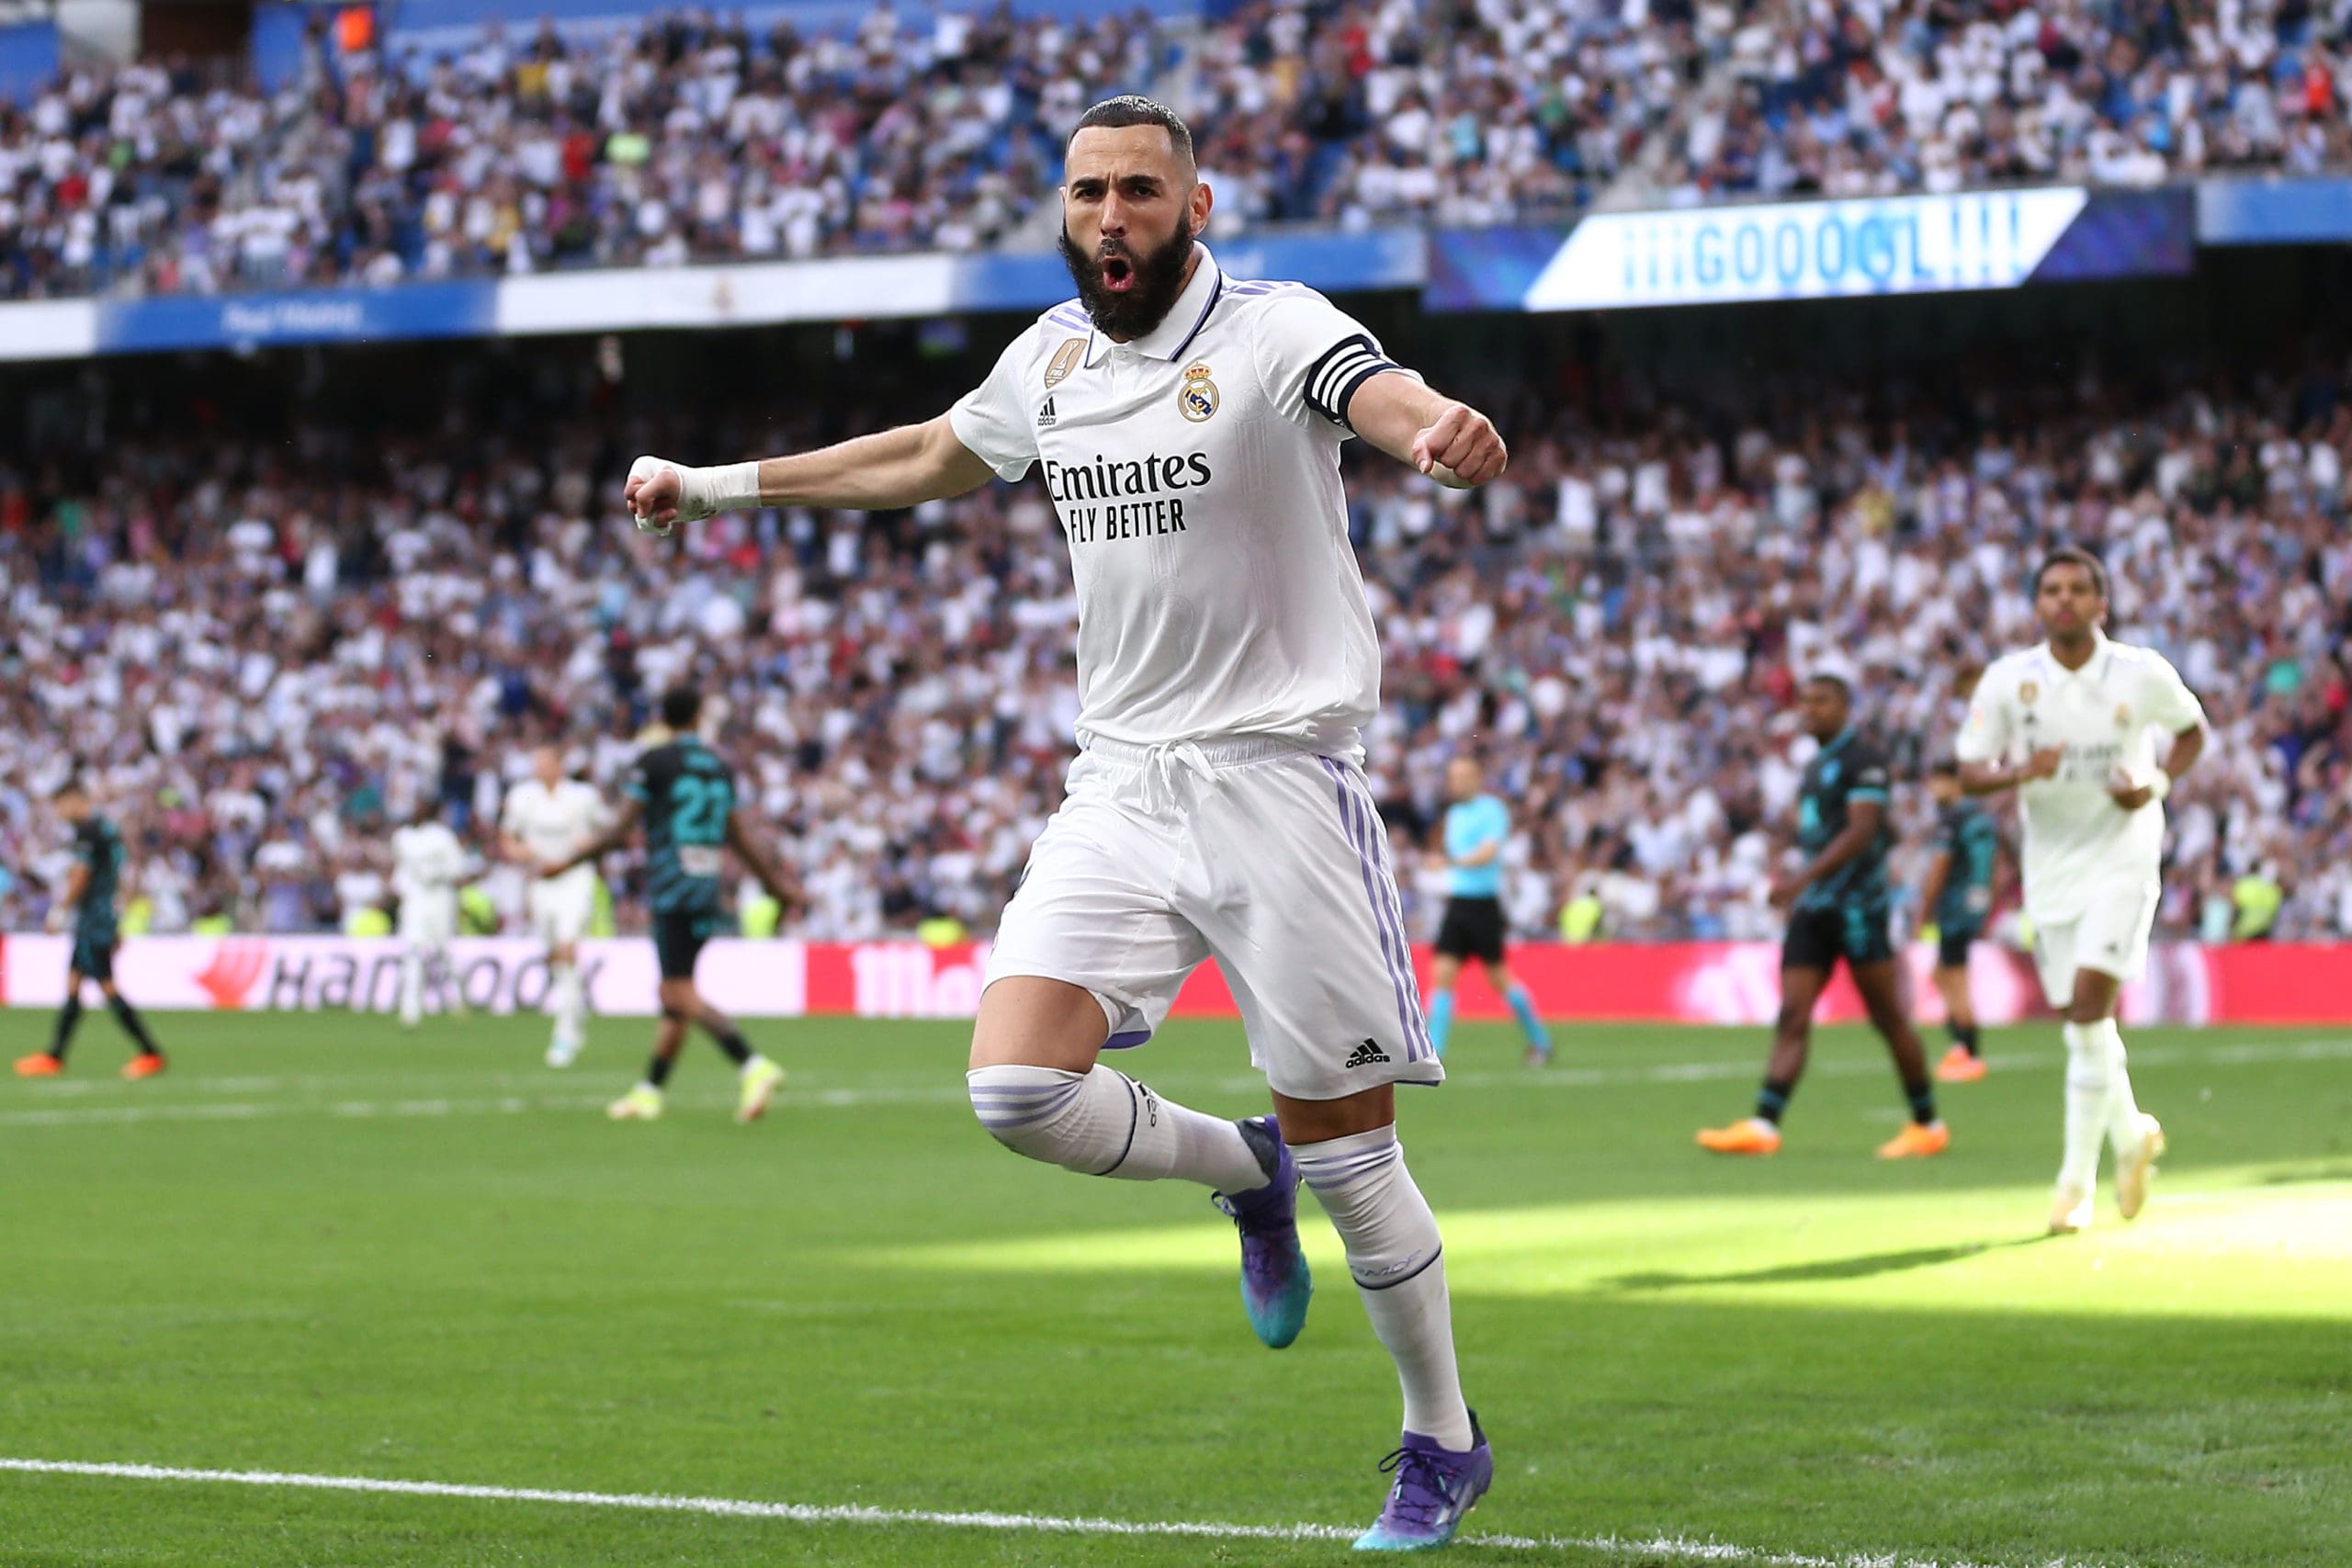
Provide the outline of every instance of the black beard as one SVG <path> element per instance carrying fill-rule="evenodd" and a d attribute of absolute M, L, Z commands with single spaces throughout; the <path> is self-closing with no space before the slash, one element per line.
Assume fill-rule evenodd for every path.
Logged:
<path fill-rule="evenodd" d="M 1126 256 L 1135 280 L 1127 290 L 1114 293 L 1104 285 L 1101 260 L 1079 248 L 1064 227 L 1058 245 L 1087 313 L 1099 330 L 1116 339 L 1131 341 L 1149 333 L 1168 316 L 1184 288 L 1186 266 L 1191 258 L 1194 232 L 1188 215 L 1180 218 L 1175 232 L 1164 245 L 1140 256 L 1115 241 L 1114 254 Z"/>

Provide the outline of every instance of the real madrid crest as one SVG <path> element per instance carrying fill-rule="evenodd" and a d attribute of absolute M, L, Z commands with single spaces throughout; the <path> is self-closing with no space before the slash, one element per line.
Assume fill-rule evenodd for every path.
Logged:
<path fill-rule="evenodd" d="M 2132 722 L 2132 712 L 2128 704 L 2120 704 L 2116 710 L 2115 720 L 2118 728 L 2129 728 Z"/>
<path fill-rule="evenodd" d="M 2018 689 L 2018 700 L 2022 705 L 2030 705 L 2035 702 L 2039 694 L 2038 683 L 2029 681 L 2021 683 Z"/>
<path fill-rule="evenodd" d="M 1219 394 L 1207 365 L 1196 363 L 1182 371 L 1182 383 L 1178 395 L 1180 411 L 1190 423 L 1204 423 L 1216 413 L 1219 406 Z"/>

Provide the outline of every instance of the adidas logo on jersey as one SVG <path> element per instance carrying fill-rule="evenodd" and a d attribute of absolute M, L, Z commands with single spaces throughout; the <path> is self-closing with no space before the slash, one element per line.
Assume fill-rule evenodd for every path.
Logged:
<path fill-rule="evenodd" d="M 1050 427 L 1056 423 L 1057 418 L 1055 400 L 1049 397 L 1041 407 L 1036 422 L 1039 428 Z"/>
<path fill-rule="evenodd" d="M 1392 1059 L 1381 1050 L 1373 1039 L 1368 1038 L 1353 1050 L 1343 1065 L 1344 1068 L 1351 1069 L 1373 1064 L 1388 1064 Z"/>

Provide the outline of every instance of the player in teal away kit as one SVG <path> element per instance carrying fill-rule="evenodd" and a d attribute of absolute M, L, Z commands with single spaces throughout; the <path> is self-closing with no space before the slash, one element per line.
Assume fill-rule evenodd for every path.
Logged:
<path fill-rule="evenodd" d="M 96 982 L 110 1010 L 139 1047 L 139 1055 L 122 1068 L 125 1078 L 140 1079 L 162 1072 L 166 1063 L 135 1009 L 120 995 L 113 976 L 113 959 L 119 938 L 117 908 L 126 849 L 119 830 L 110 819 L 96 812 L 86 784 L 78 778 L 69 781 L 55 799 L 61 816 L 74 828 L 74 850 L 75 863 L 51 918 L 70 906 L 73 910 L 74 944 L 69 963 L 67 991 L 48 1052 L 21 1057 L 15 1066 L 19 1077 L 43 1077 L 60 1075 L 83 1011 L 81 998 L 85 980 Z"/>
<path fill-rule="evenodd" d="M 700 711 L 699 693 L 681 686 L 662 695 L 662 718 L 676 738 L 645 750 L 626 790 L 627 803 L 612 827 L 567 858 L 543 866 L 541 875 L 551 878 L 621 845 L 641 822 L 646 833 L 649 901 L 659 963 L 661 1014 L 653 1054 L 644 1080 L 608 1109 L 615 1120 L 652 1120 L 662 1115 L 665 1084 L 691 1022 L 700 1025 L 740 1070 L 739 1122 L 761 1116 L 785 1076 L 781 1068 L 752 1050 L 732 1021 L 703 998 L 695 987 L 695 967 L 702 948 L 725 921 L 720 876 L 724 852 L 731 848 L 780 903 L 797 903 L 798 891 L 751 834 L 736 804 L 735 785 L 726 764 L 694 733 Z"/>
<path fill-rule="evenodd" d="M 1789 910 L 1781 969 L 1782 1001 L 1765 1077 L 1751 1117 L 1725 1127 L 1702 1130 L 1697 1142 L 1713 1153 L 1770 1156 L 1781 1148 L 1781 1118 L 1807 1063 L 1813 1011 L 1837 964 L 1844 963 L 1898 1071 L 1912 1120 L 1878 1151 L 1881 1158 L 1932 1157 L 1949 1147 L 1950 1132 L 1938 1115 L 1928 1070 L 1901 994 L 1890 932 L 1891 897 L 1886 873 L 1891 783 L 1883 751 L 1853 720 L 1851 690 L 1840 676 L 1815 673 L 1800 688 L 1800 721 L 1818 746 L 1799 781 L 1797 847 L 1806 858 L 1803 865 L 1774 879 L 1771 902 Z"/>
<path fill-rule="evenodd" d="M 1920 902 L 1921 916 L 1935 922 L 1939 935 L 1939 954 L 1933 980 L 1945 1005 L 1952 1045 L 1936 1071 L 1939 1081 L 1972 1082 L 1985 1076 L 1977 1026 L 1968 988 L 1969 950 L 1983 935 L 1992 906 L 1994 874 L 2000 844 L 1998 828 L 1984 807 L 1963 794 L 1956 760 L 1938 761 L 1929 773 L 1929 786 L 1939 809 L 1930 863 Z"/>

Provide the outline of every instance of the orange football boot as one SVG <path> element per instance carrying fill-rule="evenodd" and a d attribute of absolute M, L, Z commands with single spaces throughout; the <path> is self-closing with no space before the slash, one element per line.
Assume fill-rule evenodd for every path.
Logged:
<path fill-rule="evenodd" d="M 125 1079 L 137 1080 L 156 1076 L 165 1071 L 167 1065 L 165 1058 L 158 1053 L 146 1053 L 136 1056 L 123 1066 L 120 1074 Z"/>
<path fill-rule="evenodd" d="M 1877 1150 L 1877 1156 L 1882 1159 L 1925 1158 L 1942 1154 L 1950 1146 L 1951 1135 L 1947 1125 L 1939 1120 L 1930 1125 L 1908 1122 L 1898 1134 Z"/>
<path fill-rule="evenodd" d="M 1979 1081 L 1985 1077 L 1988 1070 L 1983 1059 L 1969 1054 L 1964 1047 L 1954 1044 L 1938 1065 L 1935 1075 L 1938 1081 L 1944 1083 L 1960 1083 Z"/>
<path fill-rule="evenodd" d="M 1775 1125 L 1759 1118 L 1748 1118 L 1722 1128 L 1700 1130 L 1695 1139 L 1701 1147 L 1718 1154 L 1767 1157 L 1779 1152 L 1781 1141 L 1781 1133 Z"/>
<path fill-rule="evenodd" d="M 63 1063 L 57 1057 L 45 1052 L 19 1057 L 15 1063 L 15 1070 L 17 1076 L 27 1077 L 38 1077 L 58 1076 L 63 1072 Z"/>

